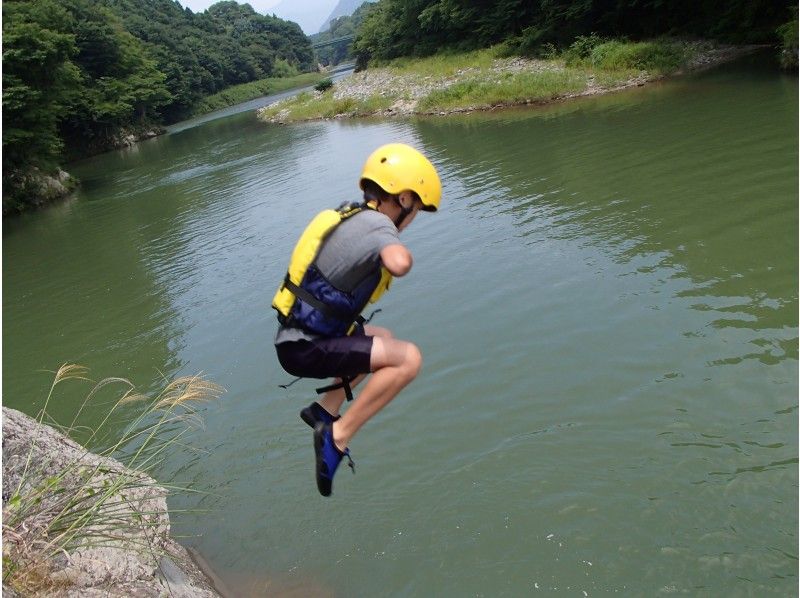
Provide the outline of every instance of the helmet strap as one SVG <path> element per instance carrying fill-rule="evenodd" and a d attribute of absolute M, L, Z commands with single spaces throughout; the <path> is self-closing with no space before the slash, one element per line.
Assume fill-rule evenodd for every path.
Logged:
<path fill-rule="evenodd" d="M 400 201 L 399 196 L 395 196 L 394 198 L 401 211 L 397 218 L 394 221 L 395 226 L 399 229 L 401 225 L 405 220 L 413 211 L 413 202 L 412 207 L 408 208 L 404 207 Z"/>

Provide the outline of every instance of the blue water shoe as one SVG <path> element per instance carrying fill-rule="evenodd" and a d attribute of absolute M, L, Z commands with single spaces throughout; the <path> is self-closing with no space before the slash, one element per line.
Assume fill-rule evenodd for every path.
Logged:
<path fill-rule="evenodd" d="M 301 419 L 312 428 L 315 428 L 316 424 L 320 422 L 326 424 L 330 424 L 339 419 L 340 416 L 333 416 L 318 403 L 314 402 L 307 407 L 301 410 L 300 415 Z"/>
<path fill-rule="evenodd" d="M 316 480 L 319 492 L 324 496 L 330 496 L 332 492 L 332 482 L 336 471 L 343 457 L 347 457 L 349 466 L 355 474 L 355 468 L 348 448 L 343 452 L 338 449 L 333 441 L 332 430 L 332 425 L 320 422 L 316 424 L 314 431 L 314 446 L 316 458 Z"/>

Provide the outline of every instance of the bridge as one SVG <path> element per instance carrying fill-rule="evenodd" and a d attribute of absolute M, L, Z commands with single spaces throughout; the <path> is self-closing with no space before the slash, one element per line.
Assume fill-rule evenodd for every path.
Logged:
<path fill-rule="evenodd" d="M 344 36 L 334 39 L 322 42 L 319 42 L 312 45 L 313 48 L 316 49 L 333 45 L 337 44 L 341 42 L 350 42 L 354 39 L 354 35 L 350 35 L 348 36 Z"/>

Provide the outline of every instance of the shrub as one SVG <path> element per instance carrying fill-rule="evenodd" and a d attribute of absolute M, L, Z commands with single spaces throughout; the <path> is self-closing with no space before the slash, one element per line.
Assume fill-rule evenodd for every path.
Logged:
<path fill-rule="evenodd" d="M 499 55 L 504 56 L 533 56 L 537 57 L 542 56 L 542 43 L 543 31 L 536 27 L 532 26 L 526 28 L 518 35 L 508 39 L 500 45 L 499 51 Z M 545 44 L 549 47 L 553 44 Z"/>
<path fill-rule="evenodd" d="M 594 32 L 587 36 L 578 36 L 575 40 L 564 53 L 564 58 L 567 65 L 576 65 L 581 64 L 584 60 L 588 59 L 596 47 L 604 43 L 604 39 Z"/>
<path fill-rule="evenodd" d="M 298 69 L 286 60 L 278 57 L 275 61 L 271 76 L 280 78 L 285 77 L 292 77 L 298 75 L 299 73 Z"/>
<path fill-rule="evenodd" d="M 559 54 L 558 49 L 553 43 L 548 42 L 542 45 L 538 52 L 539 57 L 549 60 L 557 59 Z"/>
<path fill-rule="evenodd" d="M 327 78 L 317 83 L 314 88 L 315 90 L 320 92 L 324 92 L 333 87 L 333 82 L 331 78 Z"/>
<path fill-rule="evenodd" d="M 588 59 L 591 65 L 606 70 L 616 70 L 629 69 L 644 70 L 654 73 L 663 73 L 677 70 L 685 60 L 685 51 L 679 44 L 666 42 L 644 42 L 632 43 L 613 40 L 599 44 L 592 49 Z"/>

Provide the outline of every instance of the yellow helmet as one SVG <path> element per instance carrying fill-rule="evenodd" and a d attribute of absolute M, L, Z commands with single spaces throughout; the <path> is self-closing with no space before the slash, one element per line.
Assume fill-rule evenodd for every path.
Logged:
<path fill-rule="evenodd" d="M 392 143 L 380 147 L 367 158 L 360 179 L 360 185 L 363 190 L 363 181 L 367 179 L 372 180 L 388 193 L 395 195 L 407 190 L 415 192 L 422 202 L 426 211 L 436 211 L 439 207 L 441 196 L 441 183 L 435 168 L 427 158 L 414 148 L 402 143 Z"/>

